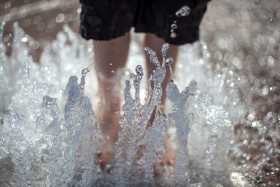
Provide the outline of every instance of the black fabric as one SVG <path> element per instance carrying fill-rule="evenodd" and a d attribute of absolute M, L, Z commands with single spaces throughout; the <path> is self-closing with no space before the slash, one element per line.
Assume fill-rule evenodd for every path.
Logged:
<path fill-rule="evenodd" d="M 134 27 L 136 32 L 152 33 L 163 39 L 170 44 L 179 45 L 195 42 L 199 39 L 199 26 L 203 16 L 207 8 L 207 3 L 211 0 L 80 0 L 82 7 L 80 32 L 83 38 L 87 39 L 102 40 L 108 40 L 119 37 L 130 31 L 131 27 Z M 179 17 L 175 16 L 176 11 L 186 5 L 190 7 L 191 11 L 189 15 L 184 17 Z M 175 31 L 177 37 L 173 38 L 170 37 L 171 31 L 171 25 L 175 20 L 178 26 L 178 27 Z"/>

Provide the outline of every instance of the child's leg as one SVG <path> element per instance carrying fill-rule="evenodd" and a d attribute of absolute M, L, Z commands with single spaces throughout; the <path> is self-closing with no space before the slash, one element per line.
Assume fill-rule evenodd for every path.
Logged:
<path fill-rule="evenodd" d="M 162 62 L 161 49 L 163 44 L 165 43 L 164 40 L 160 38 L 153 34 L 146 34 L 144 42 L 144 47 L 148 47 L 155 51 L 157 55 L 160 62 Z M 162 159 L 162 163 L 156 163 L 155 166 L 155 174 L 157 174 L 157 167 L 161 165 L 170 165 L 174 166 L 174 164 L 175 152 L 170 143 L 167 136 L 165 138 L 167 150 L 166 154 L 163 155 Z M 178 50 L 178 46 L 172 45 L 171 44 L 167 54 L 167 57 L 173 57 L 174 61 L 174 64 L 172 65 L 172 69 L 175 70 Z M 169 68 L 167 68 L 166 77 L 164 82 L 163 83 L 163 90 L 162 105 L 164 106 L 167 96 L 165 90 L 167 86 L 171 79 L 171 77 Z M 154 72 L 152 71 L 156 68 L 155 67 L 150 61 L 149 63 L 149 59 L 146 54 L 146 61 L 148 73 L 148 76 Z M 164 107 L 163 110 L 164 112 Z"/>
<path fill-rule="evenodd" d="M 157 55 L 160 62 L 162 62 L 161 49 L 163 44 L 165 43 L 163 39 L 160 38 L 153 34 L 147 33 L 145 37 L 144 43 L 144 47 L 148 47 L 155 51 Z M 173 69 L 173 71 L 176 66 L 176 62 L 178 50 L 178 46 L 172 45 L 171 44 L 167 54 L 167 57 L 173 57 L 174 61 L 174 65 L 173 63 L 172 68 Z M 167 69 L 166 76 L 164 83 L 163 81 L 163 88 L 162 105 L 164 106 L 167 96 L 165 90 L 167 86 L 171 79 L 170 71 L 168 67 Z M 146 54 L 146 62 L 148 73 L 148 77 L 152 74 L 155 67 L 149 60 L 148 56 Z"/>
<path fill-rule="evenodd" d="M 116 113 L 120 108 L 121 92 L 119 88 L 116 88 L 116 85 L 119 85 L 120 80 L 116 77 L 116 73 L 119 69 L 124 68 L 126 63 L 129 49 L 130 37 L 130 33 L 126 33 L 124 36 L 108 41 L 94 41 L 94 61 L 96 72 L 98 78 L 99 90 L 99 94 L 101 101 L 101 106 L 99 106 L 97 112 L 98 118 L 102 132 L 110 138 L 110 142 L 112 143 L 116 140 L 120 126 L 119 125 L 119 112 L 117 115 Z"/>

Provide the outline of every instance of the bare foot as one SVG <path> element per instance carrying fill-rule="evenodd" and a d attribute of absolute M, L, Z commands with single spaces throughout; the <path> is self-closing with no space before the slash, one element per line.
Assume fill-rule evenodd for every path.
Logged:
<path fill-rule="evenodd" d="M 154 174 L 155 176 L 162 175 L 165 171 L 164 167 L 167 166 L 175 167 L 175 158 L 176 154 L 175 151 L 170 143 L 170 141 L 167 135 L 166 134 L 165 139 L 167 149 L 166 153 L 161 152 L 162 156 L 161 154 L 162 161 L 160 162 L 158 162 L 153 165 L 154 169 Z"/>
<path fill-rule="evenodd" d="M 99 160 L 99 164 L 102 169 L 104 169 L 106 165 L 110 163 L 112 161 L 112 157 L 114 153 L 114 144 L 117 138 L 119 129 L 120 129 L 119 121 L 121 116 L 120 115 L 118 111 L 119 101 L 115 102 L 112 108 L 112 103 L 104 102 L 99 107 L 97 113 L 97 115 L 102 134 L 100 138 L 98 138 L 97 143 L 99 152 L 98 152 L 97 156 Z"/>

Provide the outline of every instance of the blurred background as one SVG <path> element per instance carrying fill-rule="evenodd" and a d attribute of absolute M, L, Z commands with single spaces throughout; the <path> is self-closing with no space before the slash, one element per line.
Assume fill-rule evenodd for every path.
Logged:
<path fill-rule="evenodd" d="M 6 22 L 4 34 L 4 41 L 9 47 L 9 43 L 13 40 L 13 23 L 18 22 L 20 27 L 22 27 L 26 33 L 39 42 L 36 48 L 36 46 L 30 51 L 35 61 L 38 62 L 44 46 L 55 39 L 58 32 L 62 30 L 63 24 L 67 24 L 77 33 L 79 29 L 79 18 L 80 6 L 79 1 L 75 0 L 10 0 L 0 0 L 0 22 Z M 11 52 L 11 48 L 9 48 L 8 53 L 9 55 Z"/>
<path fill-rule="evenodd" d="M 247 176 L 254 184 L 266 186 L 272 186 L 279 185 L 280 173 L 280 129 L 279 125 L 280 115 L 280 26 L 280 0 L 212 0 L 209 4 L 208 9 L 201 24 L 200 39 L 205 41 L 210 54 L 211 70 L 217 75 L 223 72 L 223 68 L 231 68 L 237 78 L 231 87 L 238 89 L 240 99 L 248 108 L 246 115 L 242 122 L 234 125 L 235 143 L 240 148 L 238 154 L 234 150 L 229 153 L 229 157 L 238 165 L 245 170 Z M 11 44 L 15 38 L 13 38 L 13 23 L 18 22 L 25 32 L 38 42 L 29 50 L 35 62 L 39 62 L 41 53 L 47 44 L 56 39 L 57 33 L 62 30 L 62 26 L 67 23 L 74 32 L 78 33 L 79 27 L 79 14 L 81 10 L 78 0 L 0 0 L 0 22 L 6 22 L 3 41 L 8 48 L 7 55 L 11 54 Z"/>

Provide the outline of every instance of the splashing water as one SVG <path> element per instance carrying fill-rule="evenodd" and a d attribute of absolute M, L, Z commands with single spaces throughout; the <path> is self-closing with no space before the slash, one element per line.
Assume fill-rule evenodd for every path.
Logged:
<path fill-rule="evenodd" d="M 231 127 L 243 118 L 246 111 L 239 98 L 237 89 L 231 85 L 236 78 L 230 73 L 231 69 L 224 69 L 218 76 L 209 74 L 208 64 L 209 56 L 204 43 L 184 47 L 181 52 L 182 61 L 187 62 L 185 67 L 177 70 L 176 77 L 172 71 L 173 58 L 166 56 L 169 46 L 165 43 L 162 48 L 163 62 L 159 62 L 157 55 L 151 48 L 145 48 L 147 55 L 156 68 L 155 72 L 149 77 L 146 97 L 142 92 L 144 88 L 142 83 L 144 67 L 137 65 L 135 71 L 129 66 L 131 79 L 126 81 L 124 91 L 123 117 L 120 122 L 121 128 L 115 147 L 114 163 L 104 170 L 100 169 L 96 155 L 100 150 L 101 133 L 94 111 L 99 102 L 86 96 L 96 96 L 96 76 L 86 68 L 89 62 L 87 58 L 90 54 L 88 49 L 93 47 L 81 40 L 66 26 L 63 32 L 59 33 L 56 41 L 45 50 L 40 64 L 34 63 L 28 54 L 29 48 L 35 41 L 24 33 L 21 28 L 15 25 L 15 36 L 17 40 L 13 44 L 13 52 L 10 58 L 5 54 L 6 50 L 1 38 L 0 50 L 0 94 L 2 99 L 0 111 L 0 184 L 6 186 L 48 186 L 69 185 L 73 186 L 114 185 L 119 186 L 143 184 L 148 185 L 176 185 L 203 186 L 220 184 L 226 186 L 231 186 L 231 176 L 236 176 L 236 170 L 229 162 L 226 155 L 231 146 L 230 142 L 233 138 Z M 163 166 L 165 172 L 159 176 L 154 176 L 155 168 L 154 164 L 160 162 L 162 153 L 166 152 L 165 141 L 166 135 L 170 140 L 176 152 L 175 167 Z M 172 81 L 168 85 L 166 90 L 170 105 L 168 114 L 163 114 L 161 101 L 162 91 L 162 85 L 166 72 L 166 68 L 170 69 Z M 138 43 L 133 42 L 130 60 L 134 61 L 140 55 Z M 192 81 L 186 89 L 187 82 L 180 80 L 180 74 L 186 80 Z M 155 111 L 154 121 L 149 120 Z M 201 51 L 204 56 L 197 55 Z"/>
<path fill-rule="evenodd" d="M 169 65 L 171 64 L 169 58 L 165 61 L 166 54 L 169 47 L 169 44 L 163 44 L 162 51 L 163 61 L 161 65 L 154 51 L 149 48 L 145 48 L 146 51 L 152 63 L 156 66 L 156 70 L 150 78 L 149 83 L 149 95 L 144 105 L 141 105 L 139 96 L 140 84 L 143 74 L 143 70 L 141 66 L 136 66 L 136 75 L 132 75 L 135 89 L 135 99 L 132 99 L 130 92 L 131 85 L 129 81 L 126 82 L 126 87 L 124 92 L 125 96 L 125 103 L 123 107 L 124 117 L 121 123 L 122 129 L 119 135 L 119 139 L 117 143 L 117 151 L 116 173 L 118 174 L 116 180 L 118 185 L 122 186 L 130 184 L 132 181 L 136 184 L 141 182 L 145 184 L 149 184 L 153 181 L 154 171 L 153 164 L 160 161 L 160 152 L 166 152 L 164 137 L 167 131 L 167 127 L 174 121 L 177 128 L 183 130 L 182 134 L 178 134 L 180 141 L 180 150 L 185 150 L 187 142 L 186 138 L 189 132 L 188 125 L 189 122 L 185 120 L 185 112 L 184 107 L 189 95 L 188 91 L 184 90 L 180 95 L 178 88 L 173 82 L 173 80 L 168 84 L 167 93 L 169 100 L 173 103 L 176 110 L 167 116 L 161 111 L 162 106 L 160 102 L 162 94 L 162 84 L 166 74 L 165 64 Z M 185 151 L 178 151 L 175 162 L 180 164 L 175 165 L 175 181 L 185 183 L 186 181 L 186 176 L 181 177 L 180 173 L 185 170 L 181 170 L 182 163 L 186 163 L 185 155 Z M 135 156 L 141 147 L 145 147 L 145 150 L 141 158 L 135 161 Z M 156 114 L 153 124 L 149 124 L 149 120 L 151 117 L 154 110 Z M 126 155 L 125 158 L 119 155 Z"/>
<path fill-rule="evenodd" d="M 177 10 L 175 14 L 176 16 L 177 17 L 181 17 L 188 16 L 190 14 L 191 10 L 189 7 L 189 6 L 186 5 L 186 6 L 181 7 L 178 11 Z M 179 29 L 178 28 L 177 22 L 175 19 L 171 25 L 170 37 L 174 39 L 175 37 L 176 39 L 177 33 L 176 35 L 175 30 Z"/>
<path fill-rule="evenodd" d="M 190 14 L 191 9 L 187 6 L 184 6 L 180 8 L 175 14 L 177 17 L 186 16 Z"/>

